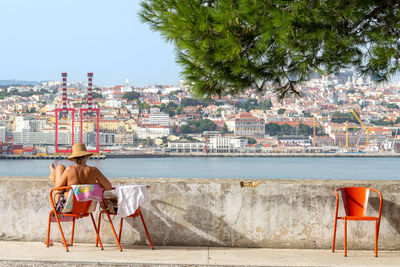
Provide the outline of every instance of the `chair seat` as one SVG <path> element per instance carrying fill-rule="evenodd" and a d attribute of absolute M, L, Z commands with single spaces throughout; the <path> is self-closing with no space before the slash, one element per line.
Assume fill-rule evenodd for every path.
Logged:
<path fill-rule="evenodd" d="M 337 217 L 337 219 L 344 219 L 346 218 L 348 220 L 361 220 L 370 221 L 374 221 L 379 218 L 378 217 L 368 216 L 346 216 L 342 217 Z"/>
<path fill-rule="evenodd" d="M 135 211 L 136 212 L 126 217 L 135 217 L 139 216 L 140 207 Z M 115 215 L 116 217 L 117 213 L 115 212 L 108 212 L 110 216 L 111 215 Z"/>
<path fill-rule="evenodd" d="M 90 215 L 89 213 L 76 214 L 66 213 L 58 213 L 58 215 L 66 216 L 71 217 L 86 217 Z"/>

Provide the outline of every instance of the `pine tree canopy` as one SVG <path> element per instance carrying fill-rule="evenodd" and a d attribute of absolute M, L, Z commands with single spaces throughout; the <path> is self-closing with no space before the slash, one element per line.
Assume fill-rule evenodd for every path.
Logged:
<path fill-rule="evenodd" d="M 359 75 L 371 75 L 378 82 L 388 81 L 399 69 L 400 47 L 400 0 L 142 0 L 139 15 L 142 21 L 149 24 L 152 30 L 159 32 L 165 39 L 175 44 L 177 55 L 177 62 L 183 66 L 182 76 L 192 84 L 193 90 L 201 95 L 207 96 L 237 93 L 248 88 L 257 88 L 261 92 L 266 84 L 274 84 L 282 99 L 286 94 L 298 94 L 296 85 L 309 79 L 311 74 L 318 72 L 322 74 L 334 73 L 344 68 L 353 68 Z"/>

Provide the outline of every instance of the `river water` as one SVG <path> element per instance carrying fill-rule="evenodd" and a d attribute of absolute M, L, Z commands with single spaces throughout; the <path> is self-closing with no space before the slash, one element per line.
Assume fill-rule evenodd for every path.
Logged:
<path fill-rule="evenodd" d="M 132 158 L 96 160 L 89 160 L 88 165 L 97 167 L 108 177 L 146 177 L 157 178 L 161 177 L 170 178 L 236 178 L 281 179 L 321 179 L 344 180 L 400 180 L 400 158 L 276 158 L 261 157 L 211 158 L 197 157 L 177 158 L 169 157 L 167 158 Z M 71 162 L 67 160 L 0 160 L 0 176 L 29 176 L 44 177 L 48 176 L 50 163 L 69 165 Z"/>

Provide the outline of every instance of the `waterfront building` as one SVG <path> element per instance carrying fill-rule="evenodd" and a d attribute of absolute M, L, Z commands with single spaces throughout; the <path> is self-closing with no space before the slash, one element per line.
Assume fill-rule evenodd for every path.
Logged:
<path fill-rule="evenodd" d="M 327 136 L 316 136 L 315 139 L 315 145 L 320 147 L 327 146 L 332 146 L 334 145 L 334 141 L 331 137 Z"/>
<path fill-rule="evenodd" d="M 206 143 L 202 142 L 188 142 L 177 141 L 173 142 L 168 142 L 168 146 L 165 150 L 166 152 L 179 153 L 183 153 L 202 152 L 207 152 Z"/>
<path fill-rule="evenodd" d="M 366 135 L 362 133 L 355 134 L 353 133 L 348 133 L 348 145 L 349 147 L 353 147 L 357 145 L 365 145 L 366 143 Z M 332 137 L 334 141 L 334 145 L 339 147 L 341 148 L 345 147 L 346 143 L 346 133 L 340 132 L 335 132 L 337 133 L 332 133 L 330 136 Z"/>
<path fill-rule="evenodd" d="M 248 143 L 248 142 L 247 138 L 242 137 L 220 136 L 211 136 L 209 140 L 209 144 L 208 146 L 211 151 L 214 152 L 220 153 L 225 152 L 238 152 L 243 151 Z"/>
<path fill-rule="evenodd" d="M 55 145 L 55 131 L 48 131 L 32 132 L 27 129 L 22 130 L 24 131 L 18 132 L 12 132 L 13 139 L 15 144 L 19 144 L 46 145 Z M 65 145 L 72 145 L 72 133 L 64 131 L 58 131 L 58 144 Z"/>
<path fill-rule="evenodd" d="M 170 133 L 170 129 L 168 126 L 152 125 L 141 125 L 136 128 L 136 134 L 137 138 L 142 139 L 146 139 L 148 138 L 153 139 L 160 138 L 166 136 L 168 136 Z"/>
<path fill-rule="evenodd" d="M 127 145 L 131 146 L 133 145 L 134 135 L 132 134 L 124 134 L 120 133 L 122 134 L 115 134 L 114 143 L 120 145 Z"/>
<path fill-rule="evenodd" d="M 298 145 L 304 147 L 311 146 L 311 144 L 310 139 L 304 136 L 283 136 L 278 138 L 280 143 L 282 143 L 288 145 Z"/>
<path fill-rule="evenodd" d="M 235 122 L 234 133 L 236 136 L 257 137 L 263 136 L 265 133 L 265 125 L 264 120 L 255 118 L 255 117 L 250 114 L 250 113 L 243 112 L 238 114 L 235 118 Z"/>

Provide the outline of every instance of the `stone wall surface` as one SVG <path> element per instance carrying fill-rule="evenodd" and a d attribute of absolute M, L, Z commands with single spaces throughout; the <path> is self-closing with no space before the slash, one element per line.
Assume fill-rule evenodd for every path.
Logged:
<path fill-rule="evenodd" d="M 147 184 L 151 186 L 149 192 L 152 198 L 142 208 L 143 215 L 155 246 L 175 245 L 192 246 L 262 247 L 281 248 L 330 248 L 332 243 L 335 203 L 334 189 L 344 186 L 364 186 L 379 189 L 384 197 L 379 243 L 379 249 L 390 250 L 400 250 L 400 183 L 396 181 L 344 181 L 322 180 L 252 180 L 252 185 L 249 180 L 227 179 L 211 179 L 117 178 L 111 180 L 114 185 L 137 184 Z M 0 240 L 29 241 L 45 241 L 46 237 L 48 218 L 50 210 L 49 193 L 51 185 L 47 178 L 19 177 L 0 177 Z M 348 249 L 373 249 L 374 239 L 374 222 L 348 222 Z M 132 244 L 147 244 L 147 238 L 139 218 L 124 220 L 122 242 Z M 75 232 L 75 242 L 95 242 L 95 234 L 90 218 L 84 218 L 77 221 Z M 107 218 L 102 218 L 101 236 L 103 243 L 113 243 L 114 239 Z M 376 215 L 379 207 L 379 197 L 371 191 L 367 214 Z M 343 222 L 339 220 L 338 225 L 336 248 L 343 249 Z M 51 223 L 51 239 L 57 241 L 61 240 L 57 224 Z M 66 237 L 70 237 L 71 223 L 63 223 Z M 113 222 L 118 231 L 119 220 L 114 217 Z M 97 222 L 98 211 L 94 214 Z M 343 208 L 341 203 L 340 210 L 343 215 Z"/>

